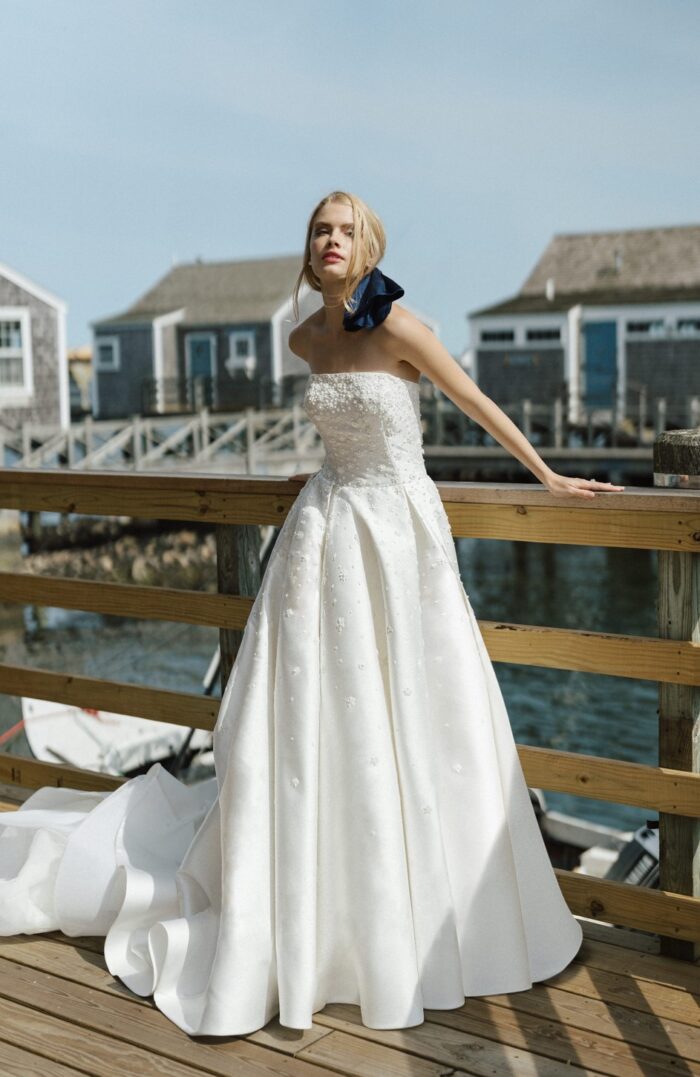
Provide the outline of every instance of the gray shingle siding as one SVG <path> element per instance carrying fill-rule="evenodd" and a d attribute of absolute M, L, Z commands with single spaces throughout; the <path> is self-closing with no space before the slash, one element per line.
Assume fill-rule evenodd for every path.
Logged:
<path fill-rule="evenodd" d="M 649 403 L 658 397 L 666 397 L 669 419 L 684 424 L 687 420 L 687 408 L 689 397 L 700 396 L 700 340 L 660 340 L 653 341 L 628 341 L 626 345 L 628 400 L 633 403 L 637 396 L 637 389 L 641 386 L 646 386 Z"/>
<path fill-rule="evenodd" d="M 550 401 L 561 394 L 565 383 L 564 350 L 559 348 L 538 350 L 529 349 L 493 350 L 481 349 L 477 351 L 478 386 L 482 391 L 500 405 L 509 405 L 527 399 L 540 403 Z"/>
<path fill-rule="evenodd" d="M 247 323 L 216 325 L 178 326 L 178 376 L 183 382 L 186 377 L 186 339 L 189 334 L 212 333 L 216 341 L 216 375 L 215 398 L 220 409 L 235 410 L 249 406 L 265 406 L 271 402 L 272 386 L 272 351 L 271 328 L 269 323 Z M 230 353 L 229 333 L 234 332 L 253 332 L 255 336 L 256 367 L 254 376 L 250 379 L 242 372 L 233 378 L 227 369 L 226 362 Z"/>
<path fill-rule="evenodd" d="M 115 371 L 95 370 L 94 376 L 97 380 L 97 391 L 98 409 L 95 417 L 102 419 L 127 417 L 143 411 L 144 382 L 153 378 L 152 327 L 110 327 L 103 324 L 95 335 L 95 355 L 97 355 L 100 339 L 104 337 L 118 337 L 120 342 L 120 369 Z"/>
<path fill-rule="evenodd" d="M 0 399 L 0 422 L 10 430 L 18 429 L 24 422 L 46 423 L 60 423 L 60 385 L 58 311 L 31 293 L 4 277 L 0 276 L 0 307 L 23 307 L 29 309 L 33 366 L 33 378 L 34 388 L 33 397 L 27 405 L 4 406 Z"/>

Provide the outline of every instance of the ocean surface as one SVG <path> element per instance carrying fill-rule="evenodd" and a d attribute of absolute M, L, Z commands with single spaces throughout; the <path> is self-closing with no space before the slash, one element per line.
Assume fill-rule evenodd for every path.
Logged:
<path fill-rule="evenodd" d="M 478 618 L 640 635 L 656 635 L 657 562 L 655 552 L 459 539 L 457 546 L 463 583 Z M 217 643 L 217 629 L 162 622 L 139 621 L 70 611 L 0 606 L 0 661 L 194 692 L 201 691 L 203 677 Z M 516 742 L 652 764 L 657 762 L 657 721 L 658 687 L 655 682 L 496 663 L 495 668 L 505 698 Z M 634 829 L 656 815 L 649 810 L 545 792 L 549 807 L 626 829 Z M 0 695 L 0 737 L 21 720 L 19 699 Z M 21 727 L 0 749 L 23 755 L 30 754 Z"/>

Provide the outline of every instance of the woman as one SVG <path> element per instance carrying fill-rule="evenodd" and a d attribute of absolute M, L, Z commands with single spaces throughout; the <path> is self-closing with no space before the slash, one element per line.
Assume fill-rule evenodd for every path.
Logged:
<path fill-rule="evenodd" d="M 449 523 L 423 460 L 417 382 L 423 372 L 557 493 L 588 497 L 612 485 L 555 475 L 502 412 L 480 392 L 421 323 L 393 302 L 404 292 L 376 267 L 384 251 L 384 232 L 376 216 L 356 197 L 336 191 L 313 210 L 301 275 L 323 295 L 323 308 L 292 331 L 290 346 L 311 365 L 304 406 L 323 437 L 327 459 L 301 490 L 278 536 L 223 695 L 214 733 L 216 779 L 197 787 L 184 786 L 158 765 L 108 795 L 44 787 L 0 825 L 0 934 L 60 930 L 69 935 L 104 934 L 107 968 L 190 1034 L 241 1035 L 263 1027 L 275 1014 L 289 1028 L 310 1028 L 313 1013 L 332 1001 L 358 1004 L 365 1024 L 375 1028 L 403 1028 L 423 1022 L 425 1009 L 458 1008 L 466 996 L 521 991 L 565 968 L 579 948 L 582 930 L 563 900 L 534 816 L 499 687 L 459 574 Z"/>

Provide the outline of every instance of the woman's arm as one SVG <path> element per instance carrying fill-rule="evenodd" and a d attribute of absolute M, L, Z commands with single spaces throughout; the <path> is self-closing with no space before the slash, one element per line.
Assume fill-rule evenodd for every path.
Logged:
<path fill-rule="evenodd" d="M 459 365 L 431 331 L 409 312 L 395 304 L 389 316 L 377 331 L 383 330 L 385 342 L 394 355 L 409 362 L 424 374 L 468 416 L 478 423 L 555 495 L 571 495 L 588 498 L 595 496 L 594 490 L 619 491 L 625 487 L 595 480 L 563 476 L 553 471 L 544 461 L 519 429 L 499 406 L 481 391 L 473 380 Z"/>

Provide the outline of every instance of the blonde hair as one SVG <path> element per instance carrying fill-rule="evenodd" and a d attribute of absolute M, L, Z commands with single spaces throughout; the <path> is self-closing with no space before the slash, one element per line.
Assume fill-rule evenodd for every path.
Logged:
<path fill-rule="evenodd" d="M 313 271 L 310 262 L 310 246 L 314 222 L 317 215 L 324 206 L 331 202 L 345 202 L 351 207 L 353 216 L 353 245 L 342 297 L 343 304 L 347 311 L 352 310 L 350 300 L 358 284 L 366 274 L 374 268 L 384 255 L 386 244 L 385 230 L 379 217 L 358 196 L 342 191 L 333 191 L 317 204 L 310 215 L 307 228 L 302 267 L 292 293 L 294 320 L 299 321 L 299 306 L 298 301 L 300 289 L 305 281 L 314 291 L 321 291 L 319 279 Z"/>

